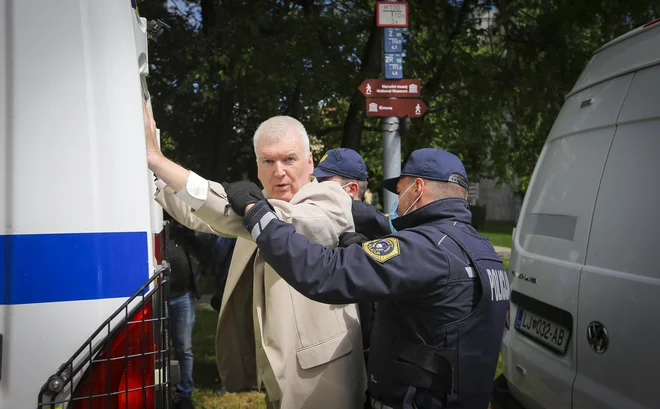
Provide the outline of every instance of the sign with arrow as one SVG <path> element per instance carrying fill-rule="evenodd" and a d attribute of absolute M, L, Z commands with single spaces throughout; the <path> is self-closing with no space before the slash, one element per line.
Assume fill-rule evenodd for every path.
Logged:
<path fill-rule="evenodd" d="M 420 117 L 429 109 L 421 99 L 407 99 L 385 98 L 366 98 L 366 116 L 372 116 L 395 117 Z"/>
<path fill-rule="evenodd" d="M 391 81 L 379 79 L 368 79 L 363 81 L 359 87 L 360 92 L 367 97 L 419 97 L 421 90 L 421 81 L 416 79 L 411 79 L 393 80 Z"/>

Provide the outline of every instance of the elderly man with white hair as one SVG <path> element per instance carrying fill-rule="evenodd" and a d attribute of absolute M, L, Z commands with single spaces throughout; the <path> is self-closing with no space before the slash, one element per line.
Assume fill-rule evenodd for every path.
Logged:
<path fill-rule="evenodd" d="M 206 180 L 169 160 L 161 153 L 156 138 L 156 124 L 145 106 L 145 126 L 148 166 L 161 181 L 156 199 L 175 219 L 192 229 L 237 238 L 218 321 L 216 337 L 216 350 L 219 372 L 228 391 L 238 391 L 254 385 L 265 387 L 269 407 L 279 408 L 342 409 L 363 407 L 366 379 L 358 314 L 355 304 L 329 305 L 312 301 L 299 293 L 285 282 L 262 258 L 250 232 L 244 227 L 242 218 L 230 208 L 224 186 Z M 302 124 L 293 118 L 281 116 L 269 119 L 260 125 L 253 138 L 259 178 L 266 196 L 280 218 L 288 221 L 311 240 L 329 247 L 335 247 L 342 233 L 354 230 L 351 208 L 352 200 L 335 182 L 318 183 L 312 175 L 313 162 L 309 147 L 309 139 Z"/>

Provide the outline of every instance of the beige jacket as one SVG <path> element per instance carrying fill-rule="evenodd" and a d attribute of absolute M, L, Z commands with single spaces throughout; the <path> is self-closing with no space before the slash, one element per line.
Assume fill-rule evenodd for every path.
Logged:
<path fill-rule="evenodd" d="M 226 285 L 216 333 L 216 353 L 219 372 L 228 391 L 236 391 L 263 383 L 270 401 L 279 401 L 280 408 L 339 409 L 361 408 L 366 387 L 366 374 L 362 353 L 362 343 L 357 309 L 355 305 L 326 305 L 308 299 L 289 286 L 262 258 L 255 243 L 243 225 L 242 219 L 229 207 L 223 186 L 210 181 L 209 195 L 204 205 L 193 213 L 186 204 L 174 196 L 172 189 L 168 187 L 159 192 L 156 199 L 170 215 L 191 229 L 232 237 L 238 237 Z M 297 231 L 313 241 L 329 247 L 336 247 L 340 233 L 354 230 L 351 212 L 351 198 L 334 182 L 318 183 L 315 179 L 303 187 L 289 202 L 270 200 L 280 218 L 293 224 Z"/>

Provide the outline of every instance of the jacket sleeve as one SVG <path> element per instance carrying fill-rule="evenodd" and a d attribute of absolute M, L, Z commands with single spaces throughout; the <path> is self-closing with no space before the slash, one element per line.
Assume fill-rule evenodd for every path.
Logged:
<path fill-rule="evenodd" d="M 352 213 L 355 225 L 355 231 L 364 235 L 370 239 L 376 239 L 391 234 L 388 217 L 382 213 L 374 206 L 355 199 L 352 204 Z"/>
<path fill-rule="evenodd" d="M 270 210 L 265 202 L 259 202 L 245 216 L 246 227 L 250 230 L 266 262 L 272 266 L 279 275 L 300 293 L 315 301 L 332 304 L 342 304 L 360 301 L 376 301 L 396 297 L 402 298 L 414 296 L 416 292 L 427 289 L 430 283 L 436 283 L 448 277 L 448 260 L 443 250 L 430 239 L 418 233 L 406 231 L 380 239 L 343 248 L 328 249 L 321 245 L 313 243 L 304 236 L 297 233 L 295 227 L 281 220 Z"/>
<path fill-rule="evenodd" d="M 281 219 L 293 224 L 299 232 L 305 235 L 317 243 L 333 247 L 337 245 L 341 233 L 354 230 L 353 220 L 351 216 L 351 198 L 342 191 L 337 183 L 329 184 L 309 183 L 296 196 L 296 202 L 289 202 L 273 199 L 269 201 Z M 156 199 L 170 215 L 182 224 L 191 229 L 227 237 L 241 237 L 253 240 L 243 224 L 243 219 L 235 213 L 229 204 L 226 193 L 222 185 L 210 181 L 207 198 L 202 206 L 196 211 L 174 195 L 174 191 L 168 187 L 164 188 L 158 194 Z"/>

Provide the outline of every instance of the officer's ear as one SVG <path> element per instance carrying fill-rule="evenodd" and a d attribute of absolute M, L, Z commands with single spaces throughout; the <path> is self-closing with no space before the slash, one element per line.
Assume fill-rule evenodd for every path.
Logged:
<path fill-rule="evenodd" d="M 424 179 L 420 178 L 416 178 L 415 181 L 415 193 L 423 192 L 425 187 L 425 183 Z"/>

